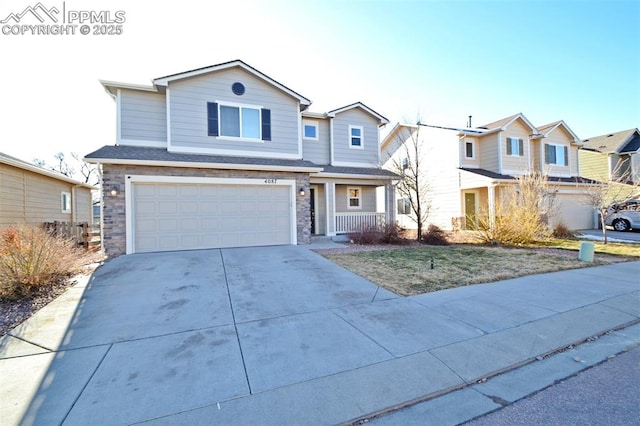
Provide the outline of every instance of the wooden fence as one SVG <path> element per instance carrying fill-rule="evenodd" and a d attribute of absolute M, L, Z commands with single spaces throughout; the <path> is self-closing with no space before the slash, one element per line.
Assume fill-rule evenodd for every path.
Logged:
<path fill-rule="evenodd" d="M 80 223 L 76 223 L 53 221 L 55 222 L 44 222 L 44 228 L 46 231 L 55 235 L 60 235 L 72 239 L 77 242 L 78 246 L 82 246 L 89 250 L 99 250 L 101 246 L 100 231 L 95 229 L 87 222 Z"/>

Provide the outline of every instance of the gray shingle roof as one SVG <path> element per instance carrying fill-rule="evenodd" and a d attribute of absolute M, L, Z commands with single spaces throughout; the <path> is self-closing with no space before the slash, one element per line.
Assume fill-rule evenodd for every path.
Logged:
<path fill-rule="evenodd" d="M 399 180 L 400 176 L 388 170 L 383 169 L 379 168 L 370 168 L 348 167 L 340 167 L 328 165 L 323 165 L 323 173 L 341 174 L 350 175 L 361 175 L 376 176 L 394 178 Z"/>
<path fill-rule="evenodd" d="M 635 143 L 635 139 L 632 139 L 635 133 L 637 137 L 640 133 L 637 128 L 631 129 L 607 134 L 590 138 L 583 140 L 584 144 L 583 147 L 588 149 L 597 151 L 603 153 L 608 153 L 621 152 L 624 148 L 624 152 L 628 152 L 634 147 L 624 147 L 631 139 L 634 143 L 630 145 L 640 145 L 640 142 Z"/>
<path fill-rule="evenodd" d="M 184 163 L 220 164 L 255 166 L 261 166 L 308 169 L 311 174 L 321 170 L 325 173 L 352 175 L 358 175 L 377 176 L 391 178 L 399 178 L 399 176 L 387 170 L 379 168 L 339 167 L 324 165 L 318 165 L 312 162 L 304 160 L 277 159 L 269 158 L 240 157 L 177 153 L 169 152 L 164 148 L 142 147 L 118 145 L 119 146 L 105 146 L 85 156 L 85 159 L 108 163 L 115 160 L 119 162 L 131 161 L 131 163 L 149 161 L 153 162 Z"/>
<path fill-rule="evenodd" d="M 277 159 L 267 158 L 237 157 L 214 155 L 190 154 L 168 152 L 166 148 L 141 147 L 118 145 L 116 146 L 105 146 L 85 156 L 86 159 L 97 160 L 121 160 L 144 161 L 174 162 L 197 163 L 224 164 L 238 164 L 268 166 L 298 167 L 305 168 L 316 168 L 320 167 L 309 161 L 301 160 Z"/>
<path fill-rule="evenodd" d="M 460 170 L 466 171 L 493 179 L 508 180 L 516 180 L 516 177 L 510 175 L 506 175 L 497 173 L 483 169 L 460 168 Z M 600 183 L 599 182 L 591 179 L 580 177 L 560 177 L 548 176 L 547 178 L 549 182 L 566 183 L 594 184 Z"/>

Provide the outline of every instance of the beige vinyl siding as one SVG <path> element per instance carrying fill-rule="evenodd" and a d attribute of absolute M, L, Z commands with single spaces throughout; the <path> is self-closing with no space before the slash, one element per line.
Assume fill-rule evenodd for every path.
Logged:
<path fill-rule="evenodd" d="M 481 154 L 478 148 L 479 146 L 477 138 L 465 137 L 459 139 L 460 161 L 461 167 L 472 168 L 480 168 L 481 164 Z M 473 158 L 466 158 L 466 143 L 472 143 L 473 147 Z"/>
<path fill-rule="evenodd" d="M 316 122 L 318 126 L 318 140 L 302 139 L 303 147 L 303 159 L 313 162 L 320 165 L 326 165 L 330 164 L 330 139 L 329 135 L 330 131 L 329 120 L 325 119 L 309 119 L 309 121 Z"/>
<path fill-rule="evenodd" d="M 541 156 L 541 146 L 542 142 L 538 139 L 535 139 L 530 141 L 531 166 L 532 170 L 540 171 L 544 170 L 544 165 L 542 160 L 545 160 Z"/>
<path fill-rule="evenodd" d="M 73 189 L 74 185 L 45 176 L 8 165 L 0 164 L 0 226 L 6 226 L 20 223 L 37 224 L 53 221 L 61 221 L 68 222 L 72 220 L 72 213 L 62 213 L 61 192 L 67 192 L 73 196 L 74 191 L 77 197 L 72 200 L 72 208 L 75 204 L 77 215 L 76 222 L 81 221 L 91 222 L 91 195 L 89 189 L 78 187 Z"/>
<path fill-rule="evenodd" d="M 352 185 L 336 185 L 335 195 L 336 199 L 336 211 L 341 213 L 376 212 L 376 187 L 363 185 L 354 184 Z M 352 188 L 352 187 L 361 189 L 361 208 L 348 208 L 348 204 L 347 187 Z"/>
<path fill-rule="evenodd" d="M 435 224 L 443 229 L 452 230 L 452 220 L 457 217 L 463 216 L 460 200 L 461 192 L 459 185 L 459 175 L 467 172 L 454 169 L 447 169 L 436 173 L 435 171 L 429 175 L 430 189 L 428 194 L 431 204 L 431 212 L 426 221 L 430 224 Z"/>
<path fill-rule="evenodd" d="M 171 150 L 179 152 L 181 148 L 195 149 L 201 152 L 223 154 L 228 151 L 233 155 L 245 155 L 250 156 L 254 153 L 286 154 L 299 157 L 299 140 L 301 136 L 299 128 L 299 104 L 297 100 L 242 69 L 233 68 L 169 83 Z M 271 110 L 271 141 L 259 141 L 231 140 L 218 137 L 208 136 L 207 102 L 233 103 L 259 107 Z M 231 92 L 231 87 L 234 82 L 241 82 L 245 87 L 245 94 L 238 96 Z"/>
<path fill-rule="evenodd" d="M 521 121 L 523 120 L 518 119 L 508 127 L 506 131 L 502 132 L 501 141 L 502 165 L 502 174 L 514 174 L 523 173 L 528 170 L 531 166 L 529 150 L 529 134 L 531 134 L 531 129 Z M 522 156 L 516 155 L 511 155 L 507 154 L 507 144 L 508 138 L 522 139 L 523 143 L 523 151 Z"/>
<path fill-rule="evenodd" d="M 131 144 L 141 144 L 144 142 L 167 142 L 167 125 L 166 102 L 165 95 L 131 90 L 121 89 L 119 102 L 120 106 L 120 138 L 119 143 L 124 145 Z M 152 144 L 152 146 L 157 146 L 157 144 Z"/>
<path fill-rule="evenodd" d="M 335 164 L 343 163 L 357 165 L 364 167 L 378 167 L 379 132 L 376 119 L 359 108 L 353 108 L 338 114 L 333 120 L 334 135 L 333 140 L 334 156 L 333 160 Z M 350 148 L 350 141 L 349 126 L 363 126 L 362 148 Z"/>
<path fill-rule="evenodd" d="M 0 163 L 0 226 L 6 226 L 23 222 L 25 214 L 24 173 L 22 170 L 6 165 Z"/>
<path fill-rule="evenodd" d="M 499 137 L 499 133 L 495 133 L 490 135 L 480 138 L 477 147 L 479 151 L 481 160 L 480 163 L 480 168 L 497 173 L 499 172 L 498 157 L 498 151 L 500 148 L 498 145 Z"/>

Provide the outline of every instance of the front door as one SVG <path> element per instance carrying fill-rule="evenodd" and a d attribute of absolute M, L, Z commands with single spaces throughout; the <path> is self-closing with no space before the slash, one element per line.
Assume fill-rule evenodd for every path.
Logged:
<path fill-rule="evenodd" d="M 464 194 L 466 229 L 468 230 L 472 230 L 476 229 L 476 193 L 468 192 Z"/>
<path fill-rule="evenodd" d="M 316 234 L 315 215 L 315 189 L 311 187 L 310 192 L 310 205 L 311 227 L 311 234 L 314 235 Z"/>

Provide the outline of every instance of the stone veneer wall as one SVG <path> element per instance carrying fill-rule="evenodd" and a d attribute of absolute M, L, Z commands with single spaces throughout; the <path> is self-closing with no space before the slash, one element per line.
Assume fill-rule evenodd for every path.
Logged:
<path fill-rule="evenodd" d="M 102 164 L 103 182 L 103 244 L 105 253 L 110 257 L 126 254 L 125 178 L 126 175 L 180 176 L 199 177 L 234 178 L 274 179 L 296 179 L 296 194 L 297 244 L 309 244 L 311 235 L 309 175 L 305 173 L 266 171 L 223 170 L 214 169 L 122 165 Z M 118 193 L 115 197 L 109 193 L 113 187 L 118 187 Z M 301 197 L 298 193 L 300 188 L 305 188 L 305 195 Z"/>

